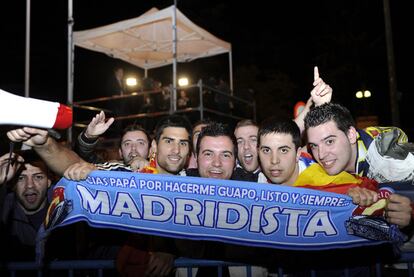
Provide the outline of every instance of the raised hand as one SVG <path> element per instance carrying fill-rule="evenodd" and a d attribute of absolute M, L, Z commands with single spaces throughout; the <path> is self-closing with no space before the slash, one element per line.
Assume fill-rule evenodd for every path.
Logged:
<path fill-rule="evenodd" d="M 93 139 L 98 137 L 107 131 L 107 129 L 111 126 L 114 121 L 113 117 L 110 118 L 106 121 L 105 113 L 102 111 L 96 115 L 95 116 L 88 125 L 85 131 L 85 136 L 88 138 Z"/>
<path fill-rule="evenodd" d="M 14 153 L 13 153 L 10 159 L 9 154 L 4 154 L 4 155 L 0 157 L 0 185 L 12 179 L 21 165 L 24 161 L 24 159 L 20 156 Z M 6 176 L 7 167 L 10 162 L 10 166 Z"/>
<path fill-rule="evenodd" d="M 7 135 L 10 140 L 16 142 L 22 142 L 26 145 L 31 146 L 47 165 L 49 169 L 50 169 L 58 175 L 63 175 L 64 171 L 71 165 L 81 160 L 77 154 L 68 148 L 60 144 L 51 137 L 49 137 L 47 130 L 40 129 L 27 127 L 22 128 L 13 130 L 8 132 Z"/>
<path fill-rule="evenodd" d="M 10 140 L 14 142 L 22 142 L 27 145 L 33 147 L 40 146 L 44 145 L 47 141 L 49 136 L 47 130 L 28 127 L 25 127 L 13 130 L 7 132 L 7 135 Z"/>
<path fill-rule="evenodd" d="M 329 103 L 331 101 L 332 95 L 333 90 L 332 89 L 329 85 L 324 82 L 322 78 L 320 78 L 318 68 L 316 65 L 314 68 L 314 80 L 313 84 L 314 88 L 311 92 L 312 101 L 314 102 L 315 106 L 319 106 L 325 103 Z"/>

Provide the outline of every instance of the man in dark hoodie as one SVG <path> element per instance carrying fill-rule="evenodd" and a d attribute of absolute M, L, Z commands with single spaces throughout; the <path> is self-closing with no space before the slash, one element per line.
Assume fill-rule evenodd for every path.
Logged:
<path fill-rule="evenodd" d="M 43 161 L 32 151 L 25 151 L 20 155 L 14 154 L 10 157 L 8 153 L 0 157 L 0 185 L 1 195 L 0 199 L 1 211 L 1 222 L 4 242 L 1 244 L 6 246 L 2 252 L 8 260 L 34 260 L 35 256 L 35 245 L 37 233 L 46 215 L 49 202 L 48 198 L 48 194 L 52 181 L 48 169 Z"/>

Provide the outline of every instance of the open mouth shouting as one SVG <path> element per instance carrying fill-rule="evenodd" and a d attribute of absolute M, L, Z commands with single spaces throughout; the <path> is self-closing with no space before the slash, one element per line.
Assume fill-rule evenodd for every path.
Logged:
<path fill-rule="evenodd" d="M 253 162 L 253 155 L 249 153 L 248 153 L 244 155 L 243 154 L 243 159 L 246 164 L 249 164 Z"/>
<path fill-rule="evenodd" d="M 26 202 L 30 204 L 35 204 L 39 196 L 39 193 L 34 191 L 28 191 L 24 193 L 23 196 Z"/>

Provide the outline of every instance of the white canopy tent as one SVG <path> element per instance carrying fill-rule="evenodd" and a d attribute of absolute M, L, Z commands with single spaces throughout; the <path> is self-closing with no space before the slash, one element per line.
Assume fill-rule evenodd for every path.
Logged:
<path fill-rule="evenodd" d="M 74 41 L 75 45 L 95 51 L 105 53 L 110 56 L 123 60 L 146 70 L 163 66 L 168 65 L 173 63 L 173 20 L 174 6 L 161 10 L 154 7 L 139 17 L 92 29 L 74 32 Z M 176 25 L 177 27 L 177 62 L 188 62 L 200 58 L 207 57 L 230 52 L 232 45 L 212 35 L 208 32 L 194 24 L 177 9 Z"/>
<path fill-rule="evenodd" d="M 188 62 L 200 58 L 208 57 L 229 52 L 230 87 L 233 92 L 233 80 L 231 48 L 231 44 L 216 37 L 192 22 L 173 5 L 162 10 L 155 8 L 151 9 L 139 17 L 92 29 L 74 32 L 73 39 L 75 45 L 95 51 L 104 53 L 112 57 L 120 59 L 144 69 L 147 76 L 147 69 L 160 67 L 171 64 L 173 64 L 173 76 L 174 92 L 173 99 L 176 99 L 176 81 L 177 77 L 176 66 L 176 62 Z"/>

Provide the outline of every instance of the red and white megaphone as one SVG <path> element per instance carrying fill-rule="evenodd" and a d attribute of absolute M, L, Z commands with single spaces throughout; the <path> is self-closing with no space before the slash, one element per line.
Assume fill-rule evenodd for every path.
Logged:
<path fill-rule="evenodd" d="M 64 129 L 69 128 L 72 124 L 72 109 L 69 107 L 61 104 L 57 102 L 53 102 L 31 98 L 22 97 L 12 94 L 0 89 L 0 125 L 12 125 L 27 126 L 51 129 L 49 128 Z"/>

